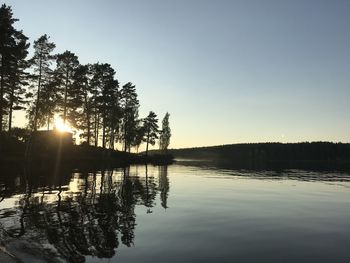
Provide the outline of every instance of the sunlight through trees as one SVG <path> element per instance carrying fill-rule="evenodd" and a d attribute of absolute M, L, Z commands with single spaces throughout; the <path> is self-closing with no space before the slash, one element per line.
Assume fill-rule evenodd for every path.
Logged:
<path fill-rule="evenodd" d="M 3 4 L 0 9 L 1 22 L 0 27 L 0 56 L 1 60 L 0 69 L 1 82 L 0 89 L 0 132 L 11 133 L 13 110 L 26 110 L 27 127 L 30 132 L 38 129 L 63 128 L 80 135 L 80 141 L 88 145 L 101 146 L 105 148 L 115 149 L 115 145 L 121 143 L 123 151 L 131 151 L 132 147 L 138 151 L 143 141 L 146 145 L 146 155 L 150 144 L 154 146 L 160 134 L 161 141 L 159 143 L 161 150 L 166 150 L 170 140 L 169 116 L 168 112 L 161 131 L 159 131 L 157 116 L 152 110 L 146 118 L 139 118 L 139 109 L 140 105 L 135 85 L 129 82 L 121 86 L 116 77 L 116 72 L 109 63 L 80 64 L 77 55 L 67 50 L 60 54 L 54 54 L 55 45 L 47 34 L 40 36 L 33 44 L 34 52 L 32 58 L 27 59 L 29 45 L 28 39 L 21 31 L 14 28 L 14 23 L 19 20 L 13 18 L 11 7 Z"/>

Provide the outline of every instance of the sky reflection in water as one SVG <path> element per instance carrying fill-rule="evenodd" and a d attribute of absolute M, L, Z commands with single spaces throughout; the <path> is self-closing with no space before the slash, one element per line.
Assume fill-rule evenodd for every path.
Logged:
<path fill-rule="evenodd" d="M 59 176 L 53 176 L 49 170 L 24 171 L 20 170 L 1 173 L 0 180 L 1 199 L 0 208 L 1 239 L 10 251 L 27 259 L 31 257 L 30 253 L 39 254 L 44 260 L 63 259 L 75 262 L 99 262 L 103 261 L 122 262 L 225 262 L 349 262 L 348 245 L 350 241 L 350 177 L 347 173 L 312 172 L 292 170 L 281 172 L 252 172 L 177 164 L 168 167 L 138 166 L 122 169 L 91 171 L 81 171 L 61 170 Z"/>

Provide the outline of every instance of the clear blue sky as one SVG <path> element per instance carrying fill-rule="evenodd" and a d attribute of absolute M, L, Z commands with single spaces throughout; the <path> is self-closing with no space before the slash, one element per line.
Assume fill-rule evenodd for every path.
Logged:
<path fill-rule="evenodd" d="M 228 143 L 278 141 L 287 142 L 323 140 L 350 142 L 350 0 L 324 1 L 320 0 L 230 1 L 177 0 L 139 1 L 77 1 L 17 0 L 4 2 L 13 7 L 14 15 L 21 20 L 17 24 L 32 41 L 46 32 L 56 44 L 58 53 L 67 49 L 78 54 L 81 63 L 105 62 L 114 65 L 121 84 L 130 81 L 136 84 L 141 104 L 141 116 L 145 116 L 149 110 L 154 110 L 162 118 L 166 111 L 170 112 L 173 137 L 171 147 L 181 147 L 224 144 Z M 23 120 L 21 116 L 17 116 L 17 124 Z"/>

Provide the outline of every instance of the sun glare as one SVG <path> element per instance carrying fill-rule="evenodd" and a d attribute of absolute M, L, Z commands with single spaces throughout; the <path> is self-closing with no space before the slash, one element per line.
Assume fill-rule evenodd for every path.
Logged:
<path fill-rule="evenodd" d="M 63 119 L 59 116 L 56 115 L 54 118 L 54 128 L 61 132 L 72 132 L 72 130 L 70 126 L 64 123 Z"/>

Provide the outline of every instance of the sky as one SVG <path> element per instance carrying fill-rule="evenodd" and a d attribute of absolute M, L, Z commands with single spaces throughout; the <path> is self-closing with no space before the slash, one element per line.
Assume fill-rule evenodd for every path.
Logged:
<path fill-rule="evenodd" d="M 32 42 L 43 34 L 48 34 L 57 45 L 56 52 L 71 51 L 78 55 L 80 63 L 110 63 L 116 70 L 118 80 L 123 84 L 130 81 L 136 85 L 140 101 L 140 116 L 145 117 L 151 109 L 162 119 L 166 112 L 170 112 L 170 124 L 172 131 L 171 148 L 191 147 L 237 143 L 323 141 L 350 142 L 350 0 L 324 0 L 250 0 L 234 1 L 178 0 L 174 1 L 162 0 L 116 1 L 62 0 L 58 1 L 38 0 L 15 0 L 3 2 L 13 7 L 14 17 L 21 19 L 16 24 L 16 29 L 22 29 Z M 23 114 L 16 114 L 15 125 L 23 125 Z"/>

